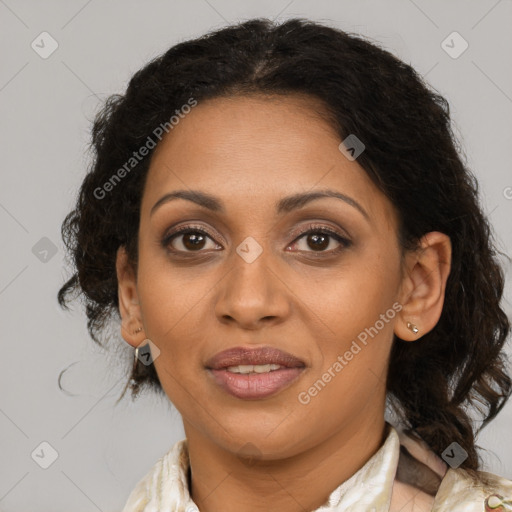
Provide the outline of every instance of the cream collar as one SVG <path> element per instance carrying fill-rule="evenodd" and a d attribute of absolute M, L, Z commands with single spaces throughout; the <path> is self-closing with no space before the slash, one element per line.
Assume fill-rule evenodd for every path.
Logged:
<path fill-rule="evenodd" d="M 493 475 L 497 487 L 492 489 L 474 486 L 462 469 L 450 469 L 423 444 L 403 434 L 388 423 L 388 433 L 384 444 L 355 474 L 332 491 L 325 504 L 312 512 L 340 512 L 344 511 L 365 512 L 482 512 L 486 510 L 484 502 L 493 490 L 506 496 L 512 496 L 512 482 Z M 197 512 L 198 508 L 190 497 L 188 483 L 189 458 L 187 440 L 183 439 L 175 444 L 138 483 L 131 493 L 122 512 Z"/>

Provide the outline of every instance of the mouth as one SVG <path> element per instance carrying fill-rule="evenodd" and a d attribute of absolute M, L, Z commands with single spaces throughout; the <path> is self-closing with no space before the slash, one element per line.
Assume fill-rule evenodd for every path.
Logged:
<path fill-rule="evenodd" d="M 247 348 L 243 347 L 236 347 L 219 353 L 207 361 L 205 367 L 217 385 L 225 392 L 240 399 L 251 400 L 266 398 L 290 386 L 302 373 L 306 367 L 305 362 L 290 354 L 272 347 Z"/>

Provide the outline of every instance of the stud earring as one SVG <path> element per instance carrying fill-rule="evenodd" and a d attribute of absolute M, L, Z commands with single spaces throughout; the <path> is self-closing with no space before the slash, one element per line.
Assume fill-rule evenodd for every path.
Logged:
<path fill-rule="evenodd" d="M 419 331 L 418 327 L 415 325 L 409 322 L 407 322 L 407 328 L 411 330 L 413 333 L 417 334 Z"/>
<path fill-rule="evenodd" d="M 140 327 L 136 330 L 131 332 L 133 333 L 131 334 L 137 334 L 137 333 L 142 331 L 142 327 Z"/>

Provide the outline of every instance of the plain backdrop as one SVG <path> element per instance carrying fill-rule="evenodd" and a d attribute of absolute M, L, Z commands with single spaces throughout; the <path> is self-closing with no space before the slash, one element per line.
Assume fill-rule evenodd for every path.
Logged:
<path fill-rule="evenodd" d="M 115 408 L 114 403 L 123 388 L 132 353 L 114 329 L 109 351 L 102 350 L 88 336 L 83 308 L 77 301 L 71 312 L 63 312 L 56 303 L 56 293 L 68 275 L 60 233 L 61 222 L 72 206 L 90 158 L 87 152 L 91 122 L 99 106 L 110 94 L 124 91 L 131 74 L 172 45 L 235 21 L 261 16 L 281 20 L 299 15 L 371 37 L 416 69 L 450 102 L 453 124 L 469 166 L 480 180 L 482 204 L 495 230 L 499 248 L 510 255 L 512 244 L 512 153 L 512 30 L 512 2 L 508 0 L 395 0 L 391 1 L 277 0 L 240 1 L 228 0 L 150 1 L 120 0 L 28 1 L 0 0 L 0 40 L 2 51 L 0 74 L 1 176 L 0 198 L 1 252 L 0 302 L 2 353 L 0 360 L 0 510 L 4 512 L 47 511 L 120 511 L 134 485 L 175 442 L 184 437 L 179 413 L 165 400 L 144 393 L 134 404 L 126 398 Z M 488 470 L 512 479 L 512 402 L 478 438 Z M 510 317 L 511 268 L 507 264 L 506 310 Z M 65 368 L 61 383 L 67 392 L 60 391 L 56 380 Z"/>

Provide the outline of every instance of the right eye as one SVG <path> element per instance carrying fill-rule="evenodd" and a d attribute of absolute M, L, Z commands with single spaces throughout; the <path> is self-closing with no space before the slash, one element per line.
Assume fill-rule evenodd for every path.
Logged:
<path fill-rule="evenodd" d="M 201 249 L 204 249 L 205 241 L 208 238 L 213 241 L 212 237 L 206 230 L 193 226 L 183 226 L 177 230 L 166 235 L 162 241 L 162 246 L 176 252 L 201 252 Z M 178 239 L 178 244 L 174 243 Z"/>

